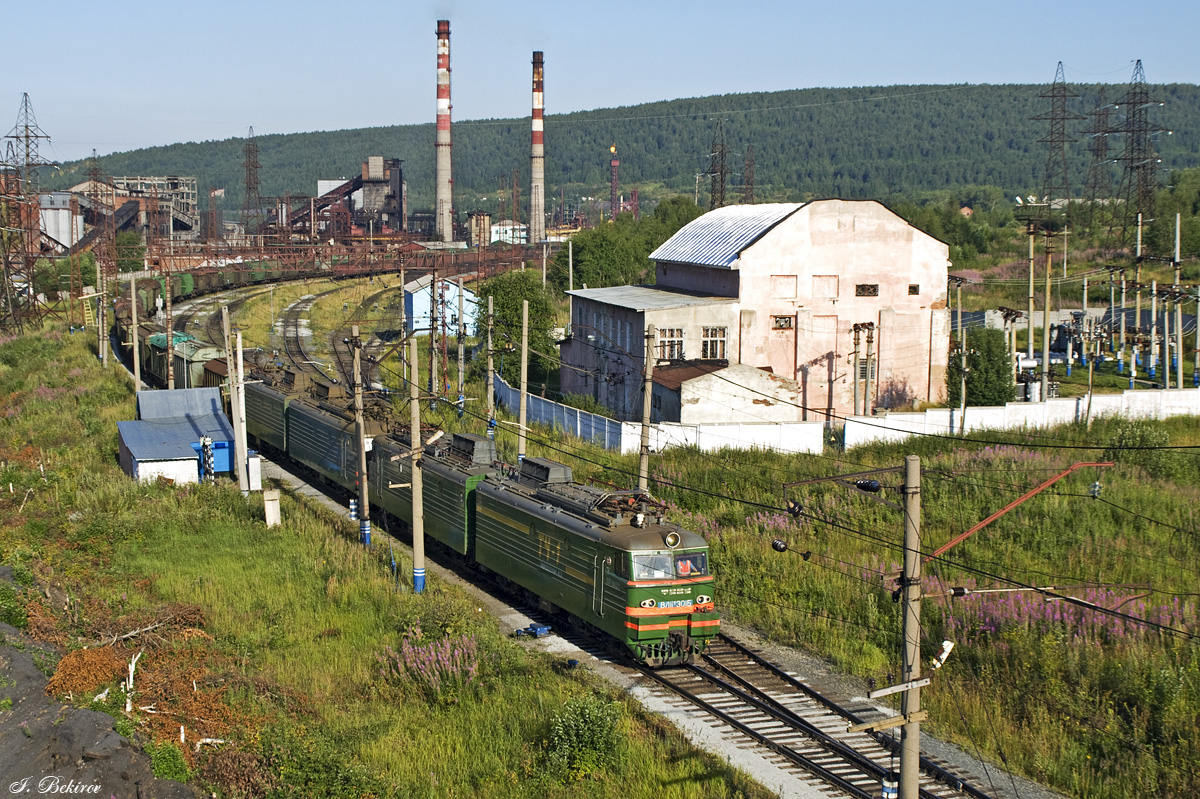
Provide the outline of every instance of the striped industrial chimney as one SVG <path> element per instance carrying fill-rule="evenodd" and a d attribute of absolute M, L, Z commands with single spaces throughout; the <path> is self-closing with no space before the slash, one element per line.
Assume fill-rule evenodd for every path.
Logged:
<path fill-rule="evenodd" d="M 435 239 L 448 242 L 453 240 L 451 149 L 450 55 L 449 44 L 450 31 L 449 20 L 438 20 L 437 25 L 437 92 L 435 202 Z"/>
<path fill-rule="evenodd" d="M 544 107 L 543 60 L 543 51 L 533 51 L 532 140 L 530 194 L 529 229 L 528 243 L 533 244 L 545 239 L 545 199 L 543 120 Z"/>

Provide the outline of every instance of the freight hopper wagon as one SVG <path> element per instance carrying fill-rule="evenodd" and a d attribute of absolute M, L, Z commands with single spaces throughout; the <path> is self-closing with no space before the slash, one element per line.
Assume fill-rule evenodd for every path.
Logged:
<path fill-rule="evenodd" d="M 707 542 L 700 536 L 665 522 L 648 508 L 643 494 L 627 491 L 605 491 L 573 482 L 570 466 L 539 458 L 526 458 L 516 479 L 493 477 L 480 482 L 476 490 L 475 559 L 479 564 L 536 594 L 539 598 L 605 632 L 650 666 L 677 665 L 704 651 L 720 627 L 714 603 L 714 578 L 709 570 Z"/>

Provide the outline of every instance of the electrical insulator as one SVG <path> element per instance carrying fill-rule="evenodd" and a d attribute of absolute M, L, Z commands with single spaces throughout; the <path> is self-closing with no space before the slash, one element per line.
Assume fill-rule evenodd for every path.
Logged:
<path fill-rule="evenodd" d="M 855 487 L 862 491 L 869 492 L 878 492 L 881 488 L 879 481 L 872 479 L 862 479 L 854 481 Z"/>
<path fill-rule="evenodd" d="M 781 539 L 776 538 L 772 542 L 772 548 L 776 551 L 781 553 L 787 551 L 788 547 L 787 543 Z"/>
<path fill-rule="evenodd" d="M 803 509 L 799 503 L 789 500 L 787 504 L 787 512 L 794 517 L 797 518 L 801 515 Z"/>

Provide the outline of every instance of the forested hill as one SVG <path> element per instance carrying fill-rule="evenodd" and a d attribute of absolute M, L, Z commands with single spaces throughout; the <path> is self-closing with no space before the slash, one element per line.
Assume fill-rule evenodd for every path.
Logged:
<path fill-rule="evenodd" d="M 694 191 L 697 174 L 708 171 L 717 119 L 723 119 L 728 149 L 729 199 L 739 197 L 746 150 L 753 145 L 755 197 L 760 201 L 795 201 L 811 196 L 877 198 L 973 184 L 997 185 L 1014 194 L 1037 190 L 1045 165 L 1048 122 L 1032 119 L 1049 113 L 1046 85 L 933 85 L 801 90 L 702 97 L 546 117 L 548 201 L 559 194 L 607 196 L 610 145 L 617 143 L 622 191 L 637 185 L 643 198 Z M 413 209 L 433 205 L 434 127 L 428 124 L 259 137 L 261 195 L 313 194 L 318 178 L 352 177 L 370 154 L 404 159 Z M 493 210 L 501 179 L 517 169 L 523 197 L 527 196 L 530 126 L 526 119 L 455 121 L 453 130 L 456 207 L 463 211 L 479 206 Z M 102 157 L 101 170 L 113 175 L 174 174 L 198 176 L 203 206 L 209 186 L 226 188 L 226 208 L 240 208 L 244 187 L 242 138 L 143 149 Z M 1200 87 L 1190 84 L 1151 85 L 1149 95 L 1165 104 L 1150 111 L 1151 126 L 1174 131 L 1155 138 L 1164 170 L 1200 165 Z M 1069 124 L 1072 186 L 1081 186 L 1089 166 L 1087 120 Z M 1100 85 L 1074 85 L 1070 111 L 1085 116 L 1096 106 Z M 42 180 L 48 189 L 83 181 L 87 165 L 76 161 Z M 1124 84 L 1103 87 L 1110 103 L 1127 91 Z M 1123 136 L 1110 137 L 1110 155 L 1119 155 Z M 707 195 L 707 179 L 700 178 L 701 202 Z"/>

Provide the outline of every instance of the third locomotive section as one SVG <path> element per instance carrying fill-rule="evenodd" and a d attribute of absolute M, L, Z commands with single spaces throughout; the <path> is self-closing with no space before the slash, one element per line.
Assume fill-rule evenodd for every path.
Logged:
<path fill-rule="evenodd" d="M 532 596 L 545 608 L 572 616 L 603 632 L 638 659 L 652 666 L 679 664 L 702 652 L 720 629 L 706 543 L 701 536 L 664 521 L 649 498 L 637 492 L 601 490 L 574 482 L 570 466 L 541 458 L 525 458 L 517 472 L 498 463 L 494 441 L 478 435 L 456 434 L 423 448 L 420 460 L 425 535 Z M 357 453 L 352 415 L 332 400 L 315 401 L 292 385 L 251 382 L 246 389 L 247 433 L 266 451 L 284 455 L 350 492 L 357 490 Z M 414 459 L 408 439 L 372 421 L 368 471 L 370 504 L 409 525 L 412 521 L 412 472 Z"/>

